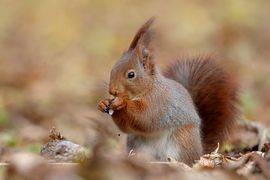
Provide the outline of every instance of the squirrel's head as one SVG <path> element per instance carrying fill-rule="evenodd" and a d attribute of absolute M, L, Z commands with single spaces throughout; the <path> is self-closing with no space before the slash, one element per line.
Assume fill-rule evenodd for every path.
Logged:
<path fill-rule="evenodd" d="M 146 22 L 138 31 L 135 36 L 128 50 L 124 52 L 120 60 L 116 63 L 111 72 L 110 82 L 109 89 L 109 93 L 114 96 L 119 96 L 124 97 L 129 100 L 135 99 L 145 94 L 150 89 L 153 84 L 156 72 L 156 68 L 153 59 L 154 50 L 151 46 L 151 42 L 154 38 L 155 30 L 150 28 L 156 18 L 152 18 Z"/>

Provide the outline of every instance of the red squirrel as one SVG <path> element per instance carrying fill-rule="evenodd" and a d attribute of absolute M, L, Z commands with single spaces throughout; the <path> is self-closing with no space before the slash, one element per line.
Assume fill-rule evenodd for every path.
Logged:
<path fill-rule="evenodd" d="M 112 114 L 112 119 L 121 131 L 128 134 L 127 141 L 127 151 L 133 150 L 146 155 L 153 160 L 162 161 L 166 161 L 170 157 L 190 165 L 204 153 L 209 153 L 217 147 L 218 142 L 222 143 L 226 141 L 229 133 L 231 133 L 240 114 L 239 106 L 242 104 L 239 98 L 238 85 L 232 76 L 213 55 L 202 55 L 191 59 L 184 58 L 172 63 L 162 72 L 158 69 L 154 60 L 154 47 L 151 45 L 155 34 L 155 29 L 151 28 L 156 18 L 150 18 L 137 32 L 128 50 L 124 52 L 120 60 L 116 63 L 111 72 L 109 87 L 109 93 L 114 96 L 114 99 L 106 99 L 100 102 L 97 108 L 101 111 Z"/>

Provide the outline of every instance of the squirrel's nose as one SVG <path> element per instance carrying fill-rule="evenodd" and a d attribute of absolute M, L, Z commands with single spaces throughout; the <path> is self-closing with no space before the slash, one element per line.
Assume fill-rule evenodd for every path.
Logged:
<path fill-rule="evenodd" d="M 109 91 L 110 94 L 114 96 L 118 95 L 117 94 L 117 91 Z"/>
<path fill-rule="evenodd" d="M 110 88 L 109 90 L 109 94 L 113 95 L 114 96 L 118 95 L 117 94 L 117 90 L 113 88 Z"/>

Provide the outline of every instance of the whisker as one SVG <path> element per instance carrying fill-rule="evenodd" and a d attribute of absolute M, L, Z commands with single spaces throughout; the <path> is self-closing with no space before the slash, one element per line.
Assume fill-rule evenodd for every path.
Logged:
<path fill-rule="evenodd" d="M 89 85 L 87 86 L 94 87 L 106 87 L 107 88 L 109 86 L 101 85 Z"/>
<path fill-rule="evenodd" d="M 106 85 L 109 86 L 109 83 L 108 83 L 103 80 L 98 79 Z"/>
<path fill-rule="evenodd" d="M 97 99 L 101 99 L 101 97 L 102 97 L 108 92 L 105 92 L 101 94 L 97 97 Z M 108 93 L 107 95 L 108 95 L 107 97 L 109 100 L 110 96 Z"/>
<path fill-rule="evenodd" d="M 108 86 L 110 86 L 108 85 L 110 84 L 105 81 L 101 79 L 97 78 L 97 80 L 103 83 Z"/>
<path fill-rule="evenodd" d="M 92 90 L 92 92 L 100 92 L 105 91 L 103 92 L 107 93 L 107 88 L 103 87 L 101 88 L 99 88 L 95 90 Z"/>

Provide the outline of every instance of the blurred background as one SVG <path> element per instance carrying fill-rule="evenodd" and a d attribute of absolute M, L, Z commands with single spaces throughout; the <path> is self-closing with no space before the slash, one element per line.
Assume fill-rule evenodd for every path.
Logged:
<path fill-rule="evenodd" d="M 99 123 L 105 124 L 106 131 L 110 131 L 110 138 L 106 139 L 108 144 L 121 152 L 125 151 L 125 135 L 120 132 L 107 114 L 103 114 L 95 108 L 102 99 L 111 97 L 107 94 L 110 71 L 114 64 L 121 56 L 124 50 L 127 49 L 139 27 L 152 16 L 158 16 L 155 25 L 158 31 L 155 42 L 157 55 L 157 61 L 160 67 L 164 67 L 167 63 L 186 53 L 193 55 L 201 53 L 213 52 L 223 59 L 235 74 L 242 87 L 243 112 L 248 120 L 257 121 L 269 126 L 270 122 L 270 68 L 270 0 L 251 1 L 241 0 L 229 0 L 221 1 L 209 0 L 187 1 L 180 0 L 170 1 L 152 0 L 146 1 L 142 0 L 132 1 L 119 0 L 115 1 L 71 0 L 48 0 L 44 1 L 26 0 L 22 1 L 12 0 L 0 0 L 0 7 L 0 151 L 0 162 L 4 162 L 9 153 L 23 149 L 39 154 L 40 147 L 50 140 L 48 134 L 52 126 L 56 127 L 66 138 L 87 148 L 90 155 L 99 133 L 95 130 Z"/>

